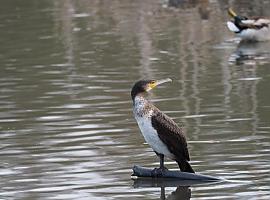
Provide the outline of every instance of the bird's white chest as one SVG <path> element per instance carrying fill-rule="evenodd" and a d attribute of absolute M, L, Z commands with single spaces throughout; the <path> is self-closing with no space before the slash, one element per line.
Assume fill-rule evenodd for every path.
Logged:
<path fill-rule="evenodd" d="M 145 140 L 151 147 L 154 151 L 160 154 L 162 154 L 169 157 L 173 159 L 174 156 L 171 154 L 167 147 L 160 139 L 156 130 L 152 127 L 151 118 L 137 117 L 136 118 L 137 122 L 143 136 Z"/>
<path fill-rule="evenodd" d="M 141 113 L 143 108 L 143 104 L 141 104 L 142 107 L 141 107 L 137 104 L 136 106 L 136 100 L 135 102 L 134 111 L 134 115 L 142 134 L 145 140 L 151 147 L 154 151 L 160 154 L 162 154 L 169 157 L 169 158 L 173 159 L 174 157 L 170 152 L 167 147 L 160 139 L 157 132 L 153 127 L 151 121 L 152 111 L 150 110 L 147 114 L 141 115 L 139 114 Z"/>

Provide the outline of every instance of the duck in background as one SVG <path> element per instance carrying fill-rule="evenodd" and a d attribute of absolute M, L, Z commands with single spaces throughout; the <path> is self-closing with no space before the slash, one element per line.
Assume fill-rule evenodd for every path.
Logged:
<path fill-rule="evenodd" d="M 227 22 L 227 27 L 228 27 L 230 31 L 234 32 L 238 36 L 244 41 L 263 41 L 270 40 L 270 19 L 268 19 L 261 17 L 250 17 L 250 18 L 243 16 L 237 15 L 231 8 L 228 10 L 228 14 L 233 18 L 232 20 Z"/>

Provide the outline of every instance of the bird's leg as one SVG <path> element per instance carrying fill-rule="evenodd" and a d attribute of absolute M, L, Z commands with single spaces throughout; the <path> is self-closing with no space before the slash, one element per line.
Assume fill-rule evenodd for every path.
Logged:
<path fill-rule="evenodd" d="M 163 154 L 159 154 L 160 162 L 160 169 L 166 169 L 168 168 L 165 168 L 164 163 L 164 155 Z"/>
<path fill-rule="evenodd" d="M 164 155 L 162 154 L 160 154 L 156 152 L 156 153 L 160 159 L 160 167 L 158 168 L 154 168 L 152 171 L 152 176 L 157 177 L 162 177 L 165 171 L 168 170 L 164 165 Z"/>

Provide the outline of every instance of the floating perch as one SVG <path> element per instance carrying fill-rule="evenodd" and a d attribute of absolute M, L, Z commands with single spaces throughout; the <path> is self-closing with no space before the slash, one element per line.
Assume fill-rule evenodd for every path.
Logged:
<path fill-rule="evenodd" d="M 175 171 L 165 170 L 162 175 L 158 177 L 159 178 L 174 178 L 178 180 L 188 180 L 205 181 L 221 181 L 223 180 L 215 177 L 194 173 L 190 173 L 178 171 Z M 141 177 L 146 177 L 157 178 L 157 177 L 154 176 L 152 172 L 153 169 L 142 167 L 135 165 L 133 168 L 133 172 L 132 176 Z"/>

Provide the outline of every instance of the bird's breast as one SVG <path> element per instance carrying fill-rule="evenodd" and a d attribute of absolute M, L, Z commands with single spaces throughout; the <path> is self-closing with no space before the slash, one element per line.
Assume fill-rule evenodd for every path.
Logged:
<path fill-rule="evenodd" d="M 157 132 L 152 125 L 152 121 L 151 117 L 153 116 L 154 112 L 154 107 L 146 100 L 142 97 L 141 96 L 137 96 L 136 98 L 135 96 L 134 103 L 133 112 L 138 125 L 145 140 L 151 147 L 154 151 L 160 154 L 162 154 L 169 157 L 169 158 L 174 159 L 174 155 L 169 151 L 167 146 L 163 143 L 159 137 Z"/>
<path fill-rule="evenodd" d="M 145 140 L 151 147 L 154 151 L 160 154 L 162 154 L 169 157 L 169 158 L 174 159 L 174 155 L 170 152 L 167 146 L 163 143 L 159 137 L 157 132 L 153 127 L 151 121 L 151 116 L 149 117 L 141 116 L 143 117 L 136 115 L 138 116 L 135 116 L 137 122 L 143 136 Z"/>

